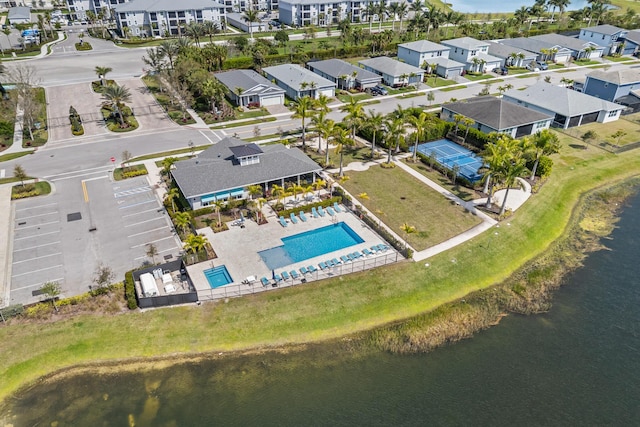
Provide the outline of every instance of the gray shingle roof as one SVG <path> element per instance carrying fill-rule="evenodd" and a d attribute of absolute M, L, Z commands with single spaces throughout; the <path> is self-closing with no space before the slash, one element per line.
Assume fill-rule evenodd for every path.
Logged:
<path fill-rule="evenodd" d="M 392 76 L 399 76 L 403 74 L 409 74 L 413 73 L 420 74 L 424 74 L 424 70 L 420 68 L 407 64 L 385 56 L 372 58 L 359 61 L 359 63 L 367 66 L 371 68 Z"/>
<path fill-rule="evenodd" d="M 556 47 L 563 49 L 568 53 L 569 49 L 565 48 L 561 45 L 554 43 L 533 38 L 520 37 L 518 38 L 500 40 L 499 43 L 521 49 L 527 50 L 533 52 L 540 53 L 542 49 L 548 49 Z"/>
<path fill-rule="evenodd" d="M 31 9 L 30 7 L 20 6 L 16 6 L 18 7 L 13 7 L 9 8 L 8 13 L 8 18 L 11 22 L 11 20 L 22 19 L 30 20 L 31 18 Z"/>
<path fill-rule="evenodd" d="M 640 31 L 634 30 L 635 31 L 630 31 L 624 36 L 626 40 L 627 40 L 640 45 Z"/>
<path fill-rule="evenodd" d="M 529 51 L 525 49 L 521 49 L 516 47 L 495 42 L 490 41 L 488 42 L 489 46 L 488 53 L 491 55 L 503 58 L 507 58 L 513 53 L 524 53 L 526 58 L 531 58 L 535 59 L 536 53 Z"/>
<path fill-rule="evenodd" d="M 250 156 L 258 155 L 263 153 L 263 151 L 257 144 L 253 143 L 248 143 L 250 144 L 246 144 L 238 146 L 234 146 L 230 147 L 230 150 L 236 158 L 240 158 Z"/>
<path fill-rule="evenodd" d="M 640 82 L 640 69 L 625 69 L 623 70 L 619 70 L 606 72 L 602 70 L 596 70 L 591 72 L 587 74 L 587 77 L 607 82 L 613 83 L 617 85 L 623 85 L 636 83 Z"/>
<path fill-rule="evenodd" d="M 369 79 L 380 80 L 380 76 L 372 72 L 363 69 L 340 59 L 329 59 L 327 60 L 309 62 L 307 65 L 313 69 L 316 69 L 324 73 L 337 79 L 344 75 L 351 76 L 354 71 L 356 72 L 356 80 L 360 81 Z"/>
<path fill-rule="evenodd" d="M 214 8 L 225 8 L 221 3 L 210 0 L 182 0 L 178 2 L 171 0 L 132 0 L 132 1 L 118 5 L 115 8 L 116 12 L 131 12 L 146 11 L 151 12 L 174 11 L 198 10 Z"/>
<path fill-rule="evenodd" d="M 607 101 L 579 92 L 544 82 L 539 82 L 521 91 L 513 89 L 503 94 L 505 99 L 511 98 L 517 100 L 549 110 L 568 117 L 600 111 L 611 111 L 623 109 L 623 106 Z"/>
<path fill-rule="evenodd" d="M 529 37 L 532 39 L 537 40 L 548 43 L 552 45 L 557 45 L 565 47 L 575 51 L 579 51 L 583 50 L 589 46 L 593 46 L 597 49 L 602 49 L 602 47 L 593 42 L 588 41 L 580 40 L 576 38 L 552 33 Z"/>
<path fill-rule="evenodd" d="M 263 93 L 276 94 L 285 93 L 285 91 L 272 83 L 267 79 L 253 70 L 234 70 L 215 74 L 215 77 L 231 91 L 237 94 L 237 88 L 241 88 L 243 90 L 242 95 L 262 94 Z"/>
<path fill-rule="evenodd" d="M 463 37 L 447 40 L 442 41 L 442 45 L 456 47 L 468 50 L 473 50 L 479 48 L 480 46 L 484 46 L 488 44 L 486 41 L 481 41 L 474 38 L 468 37 Z"/>
<path fill-rule="evenodd" d="M 459 62 L 448 58 L 438 57 L 434 58 L 430 58 L 428 61 L 429 64 L 437 63 L 438 65 L 448 69 L 455 68 L 460 68 L 465 66 L 465 64 Z"/>
<path fill-rule="evenodd" d="M 282 82 L 292 88 L 299 91 L 302 83 L 315 83 L 317 88 L 336 87 L 336 84 L 296 64 L 283 64 L 264 68 L 263 71 L 274 78 L 279 82 Z"/>
<path fill-rule="evenodd" d="M 244 141 L 231 137 L 227 137 L 198 155 L 193 159 L 176 162 L 172 174 L 183 195 L 187 198 L 206 195 L 221 191 L 230 190 L 298 175 L 321 171 L 321 167 L 297 148 L 286 148 L 283 144 L 263 145 L 259 163 L 243 166 L 236 161 L 231 148 L 246 145 Z"/>
<path fill-rule="evenodd" d="M 600 34 L 613 35 L 620 32 L 624 32 L 625 30 L 621 28 L 611 25 L 607 24 L 603 24 L 603 25 L 581 28 L 581 30 L 585 30 Z"/>
<path fill-rule="evenodd" d="M 419 40 L 416 41 L 400 44 L 398 46 L 422 53 L 427 52 L 450 50 L 450 46 L 446 46 L 426 40 Z"/>
<path fill-rule="evenodd" d="M 491 128 L 498 130 L 502 130 L 538 122 L 553 118 L 546 114 L 527 108 L 516 105 L 491 96 L 484 96 L 469 99 L 461 102 L 447 103 L 443 107 L 455 113 L 463 115 Z"/>

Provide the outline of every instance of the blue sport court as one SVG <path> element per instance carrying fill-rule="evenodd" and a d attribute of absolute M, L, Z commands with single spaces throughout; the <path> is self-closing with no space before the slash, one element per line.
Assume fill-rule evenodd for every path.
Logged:
<path fill-rule="evenodd" d="M 481 179 L 482 175 L 478 171 L 483 165 L 482 159 L 469 150 L 447 139 L 443 139 L 418 145 L 418 152 L 426 156 L 434 155 L 437 162 L 451 170 L 455 165 L 459 166 L 459 174 L 466 179 L 473 183 Z M 413 151 L 413 146 L 410 150 Z"/>
<path fill-rule="evenodd" d="M 294 235 L 282 238 L 283 245 L 258 252 L 258 253 L 269 269 L 273 270 L 281 268 L 285 266 L 349 247 L 364 242 L 364 240 L 344 222 L 339 223 L 326 226 Z"/>

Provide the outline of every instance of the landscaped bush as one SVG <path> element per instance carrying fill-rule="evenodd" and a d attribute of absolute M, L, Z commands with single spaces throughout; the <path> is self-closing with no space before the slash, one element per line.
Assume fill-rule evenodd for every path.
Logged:
<path fill-rule="evenodd" d="M 83 43 L 75 43 L 75 46 L 76 50 L 81 51 L 85 51 L 92 50 L 92 47 L 90 43 L 86 42 L 81 42 Z"/>
<path fill-rule="evenodd" d="M 553 167 L 553 161 L 550 157 L 546 156 L 542 156 L 540 159 L 536 172 L 536 175 L 540 177 L 546 177 L 550 175 Z"/>
<path fill-rule="evenodd" d="M 76 109 L 72 106 L 70 106 L 69 111 L 69 117 L 71 125 L 72 130 L 72 134 L 76 136 L 83 135 L 84 131 L 81 119 Z"/>
<path fill-rule="evenodd" d="M 123 178 L 131 178 L 148 174 L 147 170 L 146 169 L 141 169 L 131 170 L 123 173 Z"/>
<path fill-rule="evenodd" d="M 125 273 L 124 288 L 124 295 L 127 302 L 127 307 L 131 310 L 138 308 L 138 304 L 137 297 L 135 290 L 135 283 L 133 277 L 133 271 L 129 271 Z"/>
<path fill-rule="evenodd" d="M 10 318 L 12 317 L 16 317 L 24 313 L 24 306 L 21 304 L 15 304 L 4 308 L 0 308 L 0 312 L 4 318 L 5 320 Z"/>

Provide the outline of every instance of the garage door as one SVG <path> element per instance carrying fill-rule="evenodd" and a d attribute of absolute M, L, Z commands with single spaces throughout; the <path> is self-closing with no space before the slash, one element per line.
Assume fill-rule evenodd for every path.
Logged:
<path fill-rule="evenodd" d="M 570 55 L 566 54 L 568 55 L 556 55 L 555 57 L 555 61 L 558 63 L 566 63 L 569 61 Z"/>
<path fill-rule="evenodd" d="M 261 98 L 261 105 L 264 106 L 279 105 L 283 104 L 283 102 L 282 98 L 279 94 L 278 96 L 274 96 L 264 97 Z"/>
<path fill-rule="evenodd" d="M 332 89 L 325 89 L 320 91 L 320 94 L 324 95 L 328 97 L 333 97 L 334 95 L 334 90 Z"/>

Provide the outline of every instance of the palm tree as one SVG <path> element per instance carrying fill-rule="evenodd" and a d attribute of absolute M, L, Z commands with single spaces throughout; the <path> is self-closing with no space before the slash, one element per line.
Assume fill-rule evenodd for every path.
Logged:
<path fill-rule="evenodd" d="M 297 119 L 301 119 L 302 127 L 302 145 L 304 150 L 306 146 L 306 120 L 314 115 L 315 111 L 314 110 L 316 104 L 314 99 L 308 96 L 300 97 L 297 102 L 293 103 L 293 109 L 294 113 L 290 118 Z"/>
<path fill-rule="evenodd" d="M 191 216 L 189 213 L 185 212 L 177 212 L 174 216 L 173 218 L 175 225 L 181 229 L 182 229 L 183 235 L 187 235 L 187 230 L 189 226 L 191 223 Z"/>
<path fill-rule="evenodd" d="M 158 48 L 146 48 L 147 55 L 142 57 L 143 62 L 150 67 L 152 71 L 156 73 L 160 73 L 165 66 L 165 56 L 162 50 Z"/>
<path fill-rule="evenodd" d="M 560 147 L 559 140 L 556 134 L 547 129 L 543 130 L 538 132 L 533 137 L 531 143 L 533 148 L 535 161 L 532 169 L 531 180 L 535 180 L 535 177 L 539 162 L 542 156 L 553 154 L 558 152 Z"/>
<path fill-rule="evenodd" d="M 504 199 L 499 214 L 501 216 L 505 213 L 507 200 L 510 188 L 515 185 L 518 181 L 517 179 L 523 175 L 527 171 L 525 158 L 518 155 L 518 153 L 513 153 L 514 155 L 507 161 L 503 163 L 502 178 L 502 183 L 506 188 Z"/>
<path fill-rule="evenodd" d="M 429 117 L 427 113 L 421 112 L 418 117 L 414 116 L 410 117 L 410 121 L 411 125 L 415 130 L 415 138 L 413 158 L 414 163 L 417 159 L 418 146 L 419 142 L 423 137 L 429 123 Z"/>
<path fill-rule="evenodd" d="M 365 119 L 365 123 L 368 129 L 372 131 L 371 159 L 374 159 L 375 155 L 376 139 L 377 132 L 381 131 L 383 127 L 384 122 L 384 118 L 382 114 L 378 112 L 374 112 L 373 110 L 369 110 L 367 115 Z"/>
<path fill-rule="evenodd" d="M 253 28 L 252 24 L 255 22 L 259 22 L 259 12 L 256 10 L 250 9 L 246 9 L 242 18 L 242 19 L 248 23 L 250 38 L 253 39 Z"/>
<path fill-rule="evenodd" d="M 208 242 L 208 240 L 205 236 L 199 235 L 190 234 L 185 240 L 184 248 L 188 251 L 190 251 L 195 254 L 203 250 Z"/>
<path fill-rule="evenodd" d="M 465 127 L 466 128 L 465 131 L 464 139 L 463 139 L 466 143 L 466 139 L 468 135 L 470 127 L 476 122 L 472 119 L 467 117 L 465 117 L 462 119 L 462 123 Z"/>
<path fill-rule="evenodd" d="M 170 69 L 173 70 L 174 68 L 174 62 L 180 51 L 180 46 L 174 38 L 170 40 L 166 40 L 162 41 L 158 47 L 158 53 L 166 57 L 169 62 Z"/>
<path fill-rule="evenodd" d="M 282 187 L 276 184 L 275 183 L 272 187 L 271 193 L 275 198 L 276 196 L 276 201 L 278 204 L 283 197 L 284 197 L 285 193 L 285 189 Z"/>
<path fill-rule="evenodd" d="M 403 223 L 401 227 L 400 227 L 404 234 L 405 239 L 405 250 L 407 249 L 408 243 L 408 237 L 409 235 L 414 233 L 417 231 L 415 227 L 410 225 L 406 223 Z"/>
<path fill-rule="evenodd" d="M 104 86 L 106 85 L 106 75 L 112 71 L 113 71 L 111 67 L 107 67 L 97 66 L 94 69 L 100 80 L 101 85 Z"/>
<path fill-rule="evenodd" d="M 166 193 L 165 200 L 166 201 L 170 201 L 172 207 L 172 211 L 175 212 L 175 199 L 177 199 L 180 195 L 180 193 L 177 187 L 173 187 Z"/>
<path fill-rule="evenodd" d="M 121 86 L 114 84 L 105 87 L 102 95 L 105 100 L 110 104 L 114 112 L 119 119 L 121 128 L 125 126 L 124 118 L 121 109 L 126 102 L 130 102 L 131 96 L 129 89 L 125 86 Z"/>
<path fill-rule="evenodd" d="M 348 113 L 347 114 L 344 119 L 345 123 L 348 123 L 351 128 L 351 138 L 355 140 L 356 128 L 360 125 L 361 121 L 364 116 L 364 110 L 362 105 L 358 103 L 358 99 L 354 98 L 351 98 L 348 103 L 340 107 L 340 111 Z"/>
<path fill-rule="evenodd" d="M 318 198 L 320 197 L 319 193 L 321 189 L 325 187 L 326 186 L 326 182 L 324 180 L 320 179 L 316 180 L 312 183 L 313 190 L 318 191 Z"/>
<path fill-rule="evenodd" d="M 320 153 L 322 149 L 322 140 L 323 134 L 322 129 L 326 120 L 326 111 L 318 111 L 318 113 L 311 118 L 311 122 L 315 128 L 318 135 L 318 153 Z"/>
<path fill-rule="evenodd" d="M 388 156 L 387 159 L 387 164 L 390 164 L 392 160 L 392 150 L 395 145 L 396 149 L 400 145 L 400 141 L 404 138 L 405 127 L 405 123 L 403 119 L 399 118 L 392 118 L 387 121 L 385 126 L 387 133 L 387 152 Z"/>
<path fill-rule="evenodd" d="M 396 3 L 398 4 L 398 9 L 397 7 L 396 13 L 399 19 L 399 29 L 401 33 L 403 29 L 403 21 L 406 17 L 408 14 L 409 7 L 405 1 L 401 1 L 400 3 Z"/>
<path fill-rule="evenodd" d="M 356 143 L 350 136 L 348 130 L 343 128 L 336 128 L 333 135 L 334 139 L 336 143 L 336 152 L 340 154 L 339 175 L 341 178 L 343 175 L 343 158 L 344 150 L 348 147 L 352 146 Z"/>
<path fill-rule="evenodd" d="M 216 200 L 213 204 L 216 212 L 218 221 L 217 222 L 217 227 L 219 227 L 222 225 L 221 218 L 221 211 L 225 204 L 226 203 L 222 200 Z"/>

